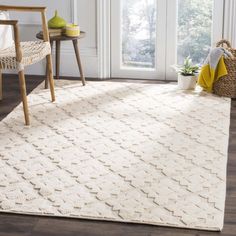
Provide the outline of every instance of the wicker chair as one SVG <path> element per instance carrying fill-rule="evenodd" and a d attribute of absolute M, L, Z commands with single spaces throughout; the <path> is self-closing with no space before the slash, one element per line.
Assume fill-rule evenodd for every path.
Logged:
<path fill-rule="evenodd" d="M 50 86 L 51 97 L 52 101 L 55 101 L 54 86 L 53 74 L 52 63 L 51 50 L 49 40 L 49 36 L 46 17 L 46 7 L 30 7 L 14 6 L 10 6 L 0 5 L 0 11 L 4 11 L 37 12 L 41 13 L 43 34 L 45 40 L 41 41 L 20 42 L 19 38 L 18 21 L 14 20 L 0 20 L 0 25 L 11 26 L 13 27 L 13 32 L 14 42 L 13 46 L 4 49 L 0 49 L 0 91 L 2 88 L 2 75 L 1 70 L 8 69 L 13 70 L 17 70 L 19 78 L 20 89 L 23 106 L 25 121 L 26 126 L 30 125 L 29 113 L 28 108 L 26 88 L 25 82 L 24 67 L 33 64 L 40 61 L 46 57 L 47 63 L 47 69 Z M 0 100 L 1 98 L 2 90 L 0 92 Z"/>

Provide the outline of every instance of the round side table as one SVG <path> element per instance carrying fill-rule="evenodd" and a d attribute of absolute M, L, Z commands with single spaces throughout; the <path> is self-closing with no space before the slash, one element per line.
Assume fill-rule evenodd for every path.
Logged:
<path fill-rule="evenodd" d="M 72 41 L 73 43 L 75 54 L 76 58 L 80 73 L 80 75 L 83 86 L 85 86 L 85 82 L 86 83 L 83 71 L 80 55 L 79 47 L 79 43 L 78 41 L 86 36 L 86 33 L 82 31 L 81 31 L 80 35 L 76 37 L 68 37 L 64 35 L 58 36 L 50 36 L 50 40 L 51 48 L 53 51 L 54 41 L 56 45 L 56 79 L 59 79 L 60 71 L 60 55 L 61 41 Z M 38 33 L 35 37 L 43 41 L 43 37 L 42 33 Z M 45 88 L 48 88 L 48 81 L 47 76 L 46 76 L 45 84 Z M 46 74 L 47 75 L 47 73 L 48 74 L 46 70 Z"/>

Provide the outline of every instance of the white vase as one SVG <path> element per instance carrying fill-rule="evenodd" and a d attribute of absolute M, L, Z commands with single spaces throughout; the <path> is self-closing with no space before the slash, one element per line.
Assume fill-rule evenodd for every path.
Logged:
<path fill-rule="evenodd" d="M 178 75 L 178 89 L 183 90 L 194 90 L 196 87 L 197 80 L 197 76 L 196 75 L 192 76 L 186 76 L 179 74 Z"/>

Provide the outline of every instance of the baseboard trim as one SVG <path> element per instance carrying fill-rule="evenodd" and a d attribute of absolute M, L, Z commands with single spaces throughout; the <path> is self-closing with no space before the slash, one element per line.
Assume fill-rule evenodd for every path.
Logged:
<path fill-rule="evenodd" d="M 176 81 L 172 80 L 162 80 L 144 79 L 126 78 L 100 78 L 90 77 L 86 77 L 86 81 L 106 81 L 119 82 L 123 82 L 140 83 L 146 83 L 161 84 L 165 84 L 176 83 Z M 80 81 L 80 77 L 68 76 L 60 76 L 60 79 L 63 80 L 76 80 Z M 45 78 L 45 76 L 41 75 L 28 74 L 27 76 L 26 74 L 26 79 L 31 77 L 32 78 Z M 7 73 L 5 73 L 4 76 L 9 77 L 17 77 L 17 74 Z"/>

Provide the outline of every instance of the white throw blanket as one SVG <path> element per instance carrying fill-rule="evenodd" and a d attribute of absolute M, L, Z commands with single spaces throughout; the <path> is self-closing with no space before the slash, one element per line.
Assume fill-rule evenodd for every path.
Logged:
<path fill-rule="evenodd" d="M 216 68 L 219 62 L 221 57 L 224 56 L 224 58 L 231 58 L 234 56 L 229 51 L 224 48 L 220 47 L 218 47 L 213 49 L 212 49 L 209 54 L 204 64 L 206 65 L 209 64 L 211 68 L 217 69 Z"/>

